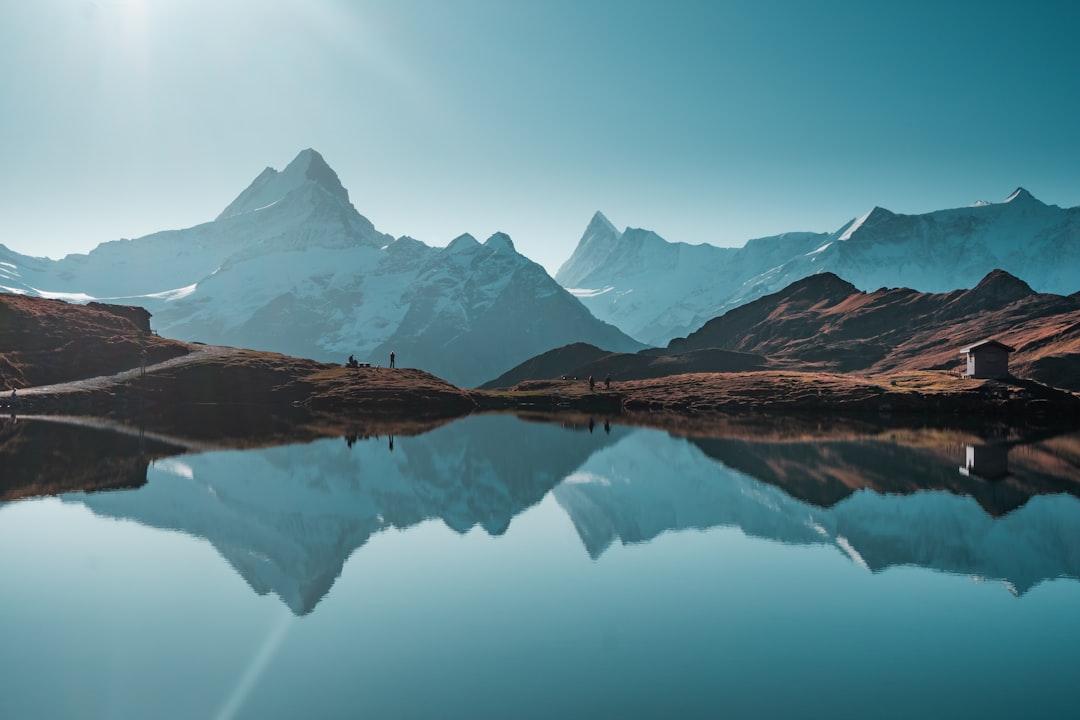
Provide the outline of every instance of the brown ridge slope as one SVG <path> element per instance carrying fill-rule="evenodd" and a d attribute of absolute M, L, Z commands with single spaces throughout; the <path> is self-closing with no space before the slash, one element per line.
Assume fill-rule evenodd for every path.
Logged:
<path fill-rule="evenodd" d="M 215 348 L 216 352 L 207 353 L 193 362 L 168 367 L 131 382 L 129 386 L 148 401 L 162 406 L 195 405 L 245 405 L 281 408 L 297 407 L 312 411 L 332 413 L 361 409 L 367 413 L 413 417 L 445 416 L 470 412 L 475 405 L 469 395 L 448 382 L 417 368 L 352 368 L 274 353 L 242 349 Z"/>
<path fill-rule="evenodd" d="M 13 402 L 4 391 L 0 404 L 22 413 L 123 414 L 153 410 L 155 414 L 198 416 L 209 434 L 227 434 L 233 421 L 261 422 L 268 430 L 300 421 L 309 422 L 313 414 L 341 414 L 356 411 L 383 416 L 396 415 L 412 420 L 468 414 L 476 405 L 468 394 L 441 379 L 418 369 L 355 369 L 272 353 L 185 343 L 163 339 L 150 332 L 149 313 L 139 308 L 99 305 L 84 306 L 59 301 L 0 294 L 0 372 L 5 383 L 19 389 L 19 398 Z M 147 356 L 145 374 L 139 372 L 144 348 Z M 281 414 L 283 423 L 275 423 L 268 412 Z M 213 412 L 198 411 L 212 405 Z"/>
<path fill-rule="evenodd" d="M 637 353 L 612 353 L 590 345 L 580 343 L 555 349 L 537 356 L 513 368 L 497 378 L 481 386 L 480 390 L 511 387 L 532 379 L 575 378 L 583 379 L 592 376 L 599 382 L 608 376 L 622 380 L 658 378 L 683 373 L 706 372 L 737 372 L 765 368 L 765 358 L 759 355 L 716 348 L 707 348 L 674 355 L 645 351 Z"/>
<path fill-rule="evenodd" d="M 714 319 L 689 336 L 669 342 L 668 353 L 677 354 L 712 347 L 764 355 L 772 368 L 808 370 L 874 375 L 921 370 L 959 370 L 961 348 L 992 338 L 1017 348 L 1009 363 L 1014 375 L 1059 387 L 1080 391 L 1080 297 L 1035 293 L 1026 283 L 1000 270 L 992 272 L 973 289 L 939 294 L 922 293 L 904 288 L 862 292 L 829 272 L 808 277 L 775 294 L 766 296 Z"/>
<path fill-rule="evenodd" d="M 9 389 L 74 380 L 114 373 L 140 366 L 142 349 L 146 350 L 147 363 L 152 364 L 186 354 L 189 350 L 188 344 L 160 338 L 149 331 L 149 314 L 139 308 L 94 304 L 87 306 L 9 294 L 0 294 L 0 387 Z M 147 319 L 145 325 L 139 322 L 140 313 Z"/>
<path fill-rule="evenodd" d="M 992 338 L 1017 348 L 1009 363 L 1014 376 L 1073 391 L 1080 391 L 1080 293 L 1069 296 L 1035 293 L 1026 283 L 1002 271 L 993 271 L 973 289 L 934 294 L 901 288 L 862 292 L 830 272 L 812 276 L 715 318 L 686 338 L 672 340 L 667 349 L 650 349 L 633 355 L 608 353 L 593 347 L 588 354 L 562 347 L 531 359 L 485 385 L 483 389 L 514 387 L 533 380 L 594 377 L 599 381 L 609 376 L 624 388 L 626 382 L 690 374 L 740 373 L 753 370 L 856 375 L 872 378 L 934 370 L 952 374 L 962 369 L 961 348 Z M 784 400 L 786 383 L 774 376 L 773 397 Z M 822 392 L 842 390 L 836 382 Z"/>
<path fill-rule="evenodd" d="M 139 487 L 146 482 L 147 465 L 153 460 L 180 452 L 184 449 L 151 439 L 87 427 L 68 426 L 58 433 L 52 424 L 27 422 L 5 423 L 0 423 L 0 503 L 22 498 L 71 492 Z"/>

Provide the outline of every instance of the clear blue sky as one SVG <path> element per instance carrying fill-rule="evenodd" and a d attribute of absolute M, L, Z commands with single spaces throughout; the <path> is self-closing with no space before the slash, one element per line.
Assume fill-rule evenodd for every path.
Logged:
<path fill-rule="evenodd" d="M 649 227 L 670 240 L 740 246 L 749 238 L 793 230 L 831 231 L 877 204 L 906 214 L 1003 199 L 1018 185 L 1063 208 L 1080 204 L 1080 3 L 929 2 L 525 0 L 1 0 L 0 22 L 0 243 L 27 254 L 57 257 L 113 240 L 212 220 L 266 165 L 281 169 L 303 148 L 314 147 L 338 173 L 356 207 L 382 230 L 442 246 L 464 231 L 483 239 L 497 229 L 510 233 L 519 250 L 554 271 L 569 256 L 594 210 L 602 210 L 618 226 Z"/>

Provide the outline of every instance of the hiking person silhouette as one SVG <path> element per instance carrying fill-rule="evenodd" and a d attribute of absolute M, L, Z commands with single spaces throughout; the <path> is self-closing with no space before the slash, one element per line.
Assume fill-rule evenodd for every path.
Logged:
<path fill-rule="evenodd" d="M 395 354 L 392 350 L 390 353 L 390 362 L 389 367 L 394 369 L 395 365 Z"/>

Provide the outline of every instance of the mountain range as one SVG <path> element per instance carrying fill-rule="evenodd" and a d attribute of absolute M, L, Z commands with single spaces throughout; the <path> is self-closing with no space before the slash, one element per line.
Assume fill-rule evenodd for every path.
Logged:
<path fill-rule="evenodd" d="M 973 288 L 996 268 L 1023 279 L 1039 294 L 1069 295 L 1080 290 L 1080 209 L 1046 205 L 1021 188 L 1002 202 L 905 216 L 877 207 L 831 233 L 797 232 L 749 240 L 741 249 L 668 242 L 654 232 L 634 227 L 619 231 L 598 211 L 572 254 L 552 280 L 543 268 L 517 252 L 509 236 L 498 232 L 482 243 L 466 233 L 442 248 L 382 233 L 352 205 L 347 191 L 321 155 L 308 148 L 280 171 L 268 167 L 213 220 L 194 227 L 104 243 L 85 255 L 71 255 L 56 261 L 17 254 L 0 244 L 0 291 L 83 302 L 94 300 L 144 306 L 153 313 L 156 331 L 176 339 L 247 347 L 337 363 L 354 354 L 363 363 L 386 364 L 392 351 L 401 365 L 419 367 L 465 387 L 479 385 L 540 354 L 578 342 L 608 352 L 630 353 L 692 335 L 712 320 L 807 277 L 829 273 L 864 291 L 910 288 L 923 293 L 946 294 L 958 288 Z M 730 358 L 737 366 L 757 362 L 754 357 Z"/>
<path fill-rule="evenodd" d="M 596 317 L 616 325 L 640 341 L 657 346 L 688 334 L 728 310 L 781 289 L 806 276 L 829 271 L 865 291 L 891 287 L 907 287 L 936 294 L 973 286 L 996 268 L 1025 279 L 1038 292 L 1067 295 L 1080 291 L 1080 206 L 1067 209 L 1042 203 L 1021 187 L 1000 203 L 979 202 L 972 206 L 914 215 L 897 214 L 879 207 L 829 233 L 794 232 L 750 240 L 741 248 L 720 248 L 705 244 L 669 243 L 652 231 L 629 227 L 621 232 L 599 212 L 593 217 L 572 255 L 556 273 L 556 280 L 582 300 Z"/>
<path fill-rule="evenodd" d="M 1016 348 L 1009 363 L 1014 375 L 1072 390 L 1080 390 L 1080 292 L 1069 296 L 1035 292 L 1026 282 L 997 269 L 971 288 L 942 293 L 925 293 L 905 288 L 864 292 L 829 271 L 805 277 L 772 294 L 765 295 L 713 318 L 688 336 L 671 340 L 666 349 L 647 349 L 634 354 L 612 353 L 597 347 L 579 344 L 539 355 L 504 373 L 483 387 L 509 387 L 528 379 L 593 376 L 629 380 L 698 372 L 732 372 L 766 369 L 882 375 L 901 372 L 958 369 L 961 349 L 992 337 Z"/>
<path fill-rule="evenodd" d="M 525 359 L 550 348 L 582 340 L 614 349 L 632 350 L 644 347 L 612 326 L 596 320 L 581 303 L 552 280 L 542 267 L 517 253 L 509 237 L 499 232 L 483 243 L 463 234 L 444 248 L 433 248 L 409 237 L 394 238 L 380 232 L 353 207 L 336 174 L 315 150 L 303 150 L 282 172 L 267 167 L 215 220 L 194 227 L 101 244 L 87 255 L 70 255 L 58 261 L 22 256 L 0 245 L 0 291 L 80 301 L 99 300 L 144 306 L 154 314 L 154 327 L 160 334 L 178 339 L 268 350 L 325 361 L 343 362 L 349 354 L 373 364 L 386 364 L 393 350 L 400 365 L 422 368 L 462 386 L 474 385 Z"/>

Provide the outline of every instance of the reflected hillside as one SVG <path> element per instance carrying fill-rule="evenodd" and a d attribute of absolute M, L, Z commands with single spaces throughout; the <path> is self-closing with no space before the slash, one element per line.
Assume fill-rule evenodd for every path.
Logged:
<path fill-rule="evenodd" d="M 9 501 L 23 498 L 82 490 L 104 490 L 134 488 L 145 484 L 148 464 L 155 459 L 183 452 L 183 446 L 137 432 L 126 434 L 88 424 L 59 423 L 40 419 L 8 417 L 0 421 L 0 501 Z"/>
<path fill-rule="evenodd" d="M 861 437 L 819 438 L 804 440 L 749 440 L 741 438 L 696 438 L 692 440 L 705 454 L 728 467 L 778 487 L 794 497 L 820 507 L 831 507 L 859 489 L 884 494 L 909 494 L 926 490 L 938 490 L 971 497 L 991 515 L 1004 516 L 1037 495 L 1067 493 L 1080 496 L 1080 437 L 1066 436 L 1046 440 L 988 439 L 969 433 L 908 430 Z"/>
<path fill-rule="evenodd" d="M 309 613 L 332 586 L 349 556 L 377 533 L 388 528 L 406 528 L 434 518 L 461 534 L 478 525 L 493 536 L 503 533 L 515 516 L 541 500 L 560 480 L 586 461 L 591 453 L 627 434 L 627 429 L 591 434 L 586 429 L 568 430 L 555 425 L 528 423 L 507 416 L 474 416 L 414 437 L 375 436 L 339 438 L 261 449 L 214 452 L 183 456 L 156 463 L 149 471 L 150 483 L 136 492 L 69 496 L 101 515 L 131 519 L 150 526 L 180 531 L 209 540 L 258 593 L 274 592 L 298 615 Z"/>
<path fill-rule="evenodd" d="M 207 539 L 258 594 L 275 593 L 298 615 L 309 613 L 330 590 L 349 556 L 377 533 L 436 519 L 460 534 L 477 527 L 493 537 L 505 533 L 516 516 L 551 494 L 569 517 L 589 556 L 599 558 L 611 545 L 648 542 L 666 532 L 735 526 L 748 535 L 784 543 L 830 545 L 872 571 L 903 564 L 1000 580 L 1023 592 L 1045 579 L 1080 576 L 1080 501 L 1075 497 L 1080 469 L 1080 434 L 996 433 L 910 428 L 808 428 L 786 421 L 771 427 L 760 418 L 711 429 L 710 437 L 687 438 L 664 431 L 564 415 L 558 424 L 501 415 L 475 415 L 412 436 L 393 434 L 410 426 L 354 426 L 345 434 L 285 445 L 186 452 L 134 436 L 76 427 L 57 434 L 28 423 L 5 429 L 4 446 L 11 467 L 38 468 L 23 475 L 28 486 L 77 488 L 137 487 L 129 492 L 68 493 L 63 500 L 83 504 L 101 516 L 126 519 Z"/>
<path fill-rule="evenodd" d="M 745 534 L 792 544 L 831 544 L 871 571 L 904 565 L 1002 580 L 1021 593 L 1044 580 L 1060 577 L 1080 578 L 1080 500 L 1066 492 L 1076 493 L 1078 436 L 1072 435 L 1032 443 L 1007 450 L 1008 471 L 998 480 L 979 478 L 964 463 L 970 445 L 940 435 L 912 433 L 891 442 L 878 438 L 805 442 L 684 439 L 643 429 L 596 454 L 553 493 L 570 517 L 589 553 L 597 558 L 615 541 L 625 544 L 647 542 L 667 531 L 738 526 Z"/>

